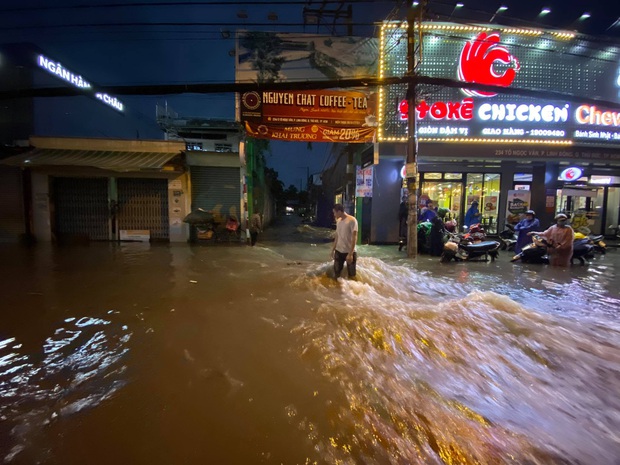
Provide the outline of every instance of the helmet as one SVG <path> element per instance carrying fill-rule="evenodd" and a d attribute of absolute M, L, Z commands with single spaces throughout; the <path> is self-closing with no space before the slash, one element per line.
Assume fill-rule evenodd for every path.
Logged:
<path fill-rule="evenodd" d="M 528 210 L 524 213 L 527 215 L 537 216 L 536 215 L 534 210 L 533 210 Z"/>
<path fill-rule="evenodd" d="M 568 219 L 567 215 L 566 215 L 562 213 L 561 213 L 557 215 L 556 214 L 555 220 L 557 220 L 564 219 L 564 220 Z"/>

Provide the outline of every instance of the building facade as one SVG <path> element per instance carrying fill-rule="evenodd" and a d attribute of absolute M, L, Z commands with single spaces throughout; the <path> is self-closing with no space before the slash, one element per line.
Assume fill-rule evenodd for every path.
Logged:
<path fill-rule="evenodd" d="M 387 86 L 380 90 L 379 105 L 378 163 L 375 167 L 375 177 L 389 171 L 392 175 L 381 178 L 382 207 L 372 218 L 373 223 L 394 225 L 371 236 L 371 241 L 394 242 L 398 239 L 397 213 L 404 186 L 402 172 L 406 159 L 408 111 L 416 111 L 418 144 L 419 199 L 423 202 L 429 199 L 463 225 L 464 214 L 474 200 L 479 202 L 483 222 L 489 232 L 496 233 L 508 222 L 515 223 L 525 209 L 534 208 L 545 227 L 559 211 L 569 214 L 574 227 L 586 227 L 596 234 L 611 234 L 618 226 L 620 203 L 620 44 L 596 41 L 570 33 L 485 25 L 477 26 L 430 22 L 421 24 L 423 56 L 417 67 L 418 75 L 477 84 L 492 84 L 508 88 L 506 94 L 419 83 L 416 89 L 416 106 L 410 110 L 407 100 L 407 84 Z M 407 28 L 401 23 L 384 23 L 381 34 L 380 77 L 403 76 L 407 71 Z M 539 89 L 535 92 L 508 92 L 512 89 Z M 399 189 L 386 188 L 389 178 Z M 592 99 L 608 102 L 609 107 L 594 103 Z M 374 203 L 378 189 L 372 193 Z"/>
<path fill-rule="evenodd" d="M 37 241 L 46 242 L 68 243 L 88 241 L 139 240 L 182 242 L 187 240 L 189 230 L 183 220 L 189 209 L 189 184 L 183 161 L 184 144 L 178 142 L 158 141 L 31 137 L 31 151 L 2 160 L 3 165 L 20 169 L 23 173 L 22 198 L 26 215 L 25 228 L 26 234 Z"/>

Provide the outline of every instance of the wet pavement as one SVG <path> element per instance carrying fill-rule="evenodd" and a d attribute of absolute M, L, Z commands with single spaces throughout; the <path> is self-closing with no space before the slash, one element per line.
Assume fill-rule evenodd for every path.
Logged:
<path fill-rule="evenodd" d="M 620 249 L 612 249 L 587 265 L 558 270 L 544 265 L 511 264 L 506 253 L 497 262 L 440 264 L 437 258 L 422 256 L 410 261 L 396 246 L 360 246 L 357 281 L 332 280 L 329 260 L 331 231 L 303 225 L 294 217 L 286 217 L 259 237 L 257 246 L 166 245 L 97 243 L 86 246 L 56 247 L 41 244 L 30 248 L 1 245 L 0 288 L 3 298 L 0 348 L 0 462 L 15 464 L 204 464 L 304 464 L 308 463 L 377 464 L 617 464 L 620 456 L 620 323 Z"/>

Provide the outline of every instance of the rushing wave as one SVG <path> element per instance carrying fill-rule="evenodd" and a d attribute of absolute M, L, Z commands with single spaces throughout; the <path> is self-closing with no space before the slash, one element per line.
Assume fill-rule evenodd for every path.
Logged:
<path fill-rule="evenodd" d="M 520 305 L 509 298 L 493 292 L 477 292 L 454 282 L 440 280 L 370 258 L 361 258 L 357 281 L 326 279 L 324 266 L 295 281 L 294 286 L 312 291 L 321 302 L 319 311 L 294 329 L 302 338 L 301 358 L 311 365 L 317 364 L 325 377 L 338 388 L 345 400 L 331 404 L 332 431 L 309 434 L 326 461 L 333 463 L 402 464 L 504 464 L 512 463 L 555 464 L 561 463 L 612 464 L 620 455 L 620 398 L 616 395 L 620 380 L 620 330 L 608 321 L 581 323 Z M 316 429 L 301 419 L 297 427 Z"/>

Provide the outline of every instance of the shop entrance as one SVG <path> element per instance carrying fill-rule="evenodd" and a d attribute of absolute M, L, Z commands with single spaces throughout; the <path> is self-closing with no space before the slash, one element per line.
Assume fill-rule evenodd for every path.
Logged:
<path fill-rule="evenodd" d="M 108 198 L 108 178 L 83 178 L 57 177 L 52 179 L 52 206 L 53 210 L 51 216 L 53 222 L 52 229 L 58 242 L 66 242 L 96 240 L 110 240 L 110 215 Z"/>
<path fill-rule="evenodd" d="M 117 208 L 117 231 L 127 230 L 138 231 L 142 230 L 149 231 L 150 240 L 169 241 L 169 219 L 168 200 L 167 179 L 137 178 L 117 178 L 118 199 Z"/>
<path fill-rule="evenodd" d="M 567 214 L 570 218 L 570 223 L 573 229 L 577 232 L 598 234 L 602 234 L 603 218 L 604 188 L 564 188 L 560 191 L 558 207 L 559 212 Z"/>
<path fill-rule="evenodd" d="M 461 219 L 461 211 L 463 192 L 463 175 L 459 173 L 443 173 L 425 173 L 421 189 L 421 201 L 426 200 L 432 200 L 436 205 L 438 214 L 445 221 L 452 219 L 456 220 L 457 224 L 462 224 Z M 439 175 L 439 180 L 432 180 L 434 175 Z"/>

